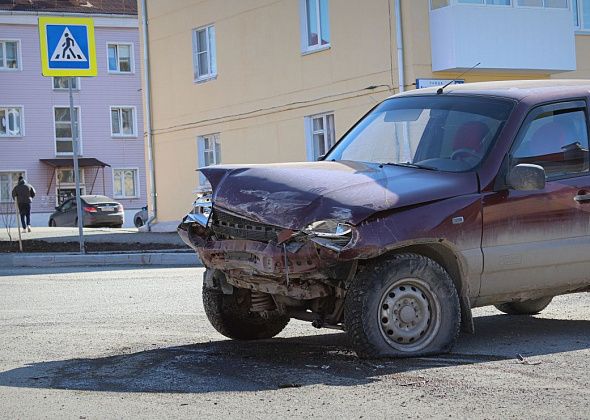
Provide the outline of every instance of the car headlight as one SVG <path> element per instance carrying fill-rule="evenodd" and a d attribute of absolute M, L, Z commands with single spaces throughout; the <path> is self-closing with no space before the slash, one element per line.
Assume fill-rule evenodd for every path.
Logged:
<path fill-rule="evenodd" d="M 302 231 L 308 235 L 309 235 L 311 241 L 315 242 L 317 244 L 337 252 L 339 252 L 351 242 L 352 238 L 352 226 L 346 223 L 335 220 L 324 220 L 311 223 Z"/>
<path fill-rule="evenodd" d="M 322 221 L 317 221 L 312 223 L 305 228 L 304 232 L 310 235 L 323 238 L 330 239 L 341 239 L 346 237 L 350 238 L 352 230 L 352 227 L 348 224 L 334 220 L 324 220 Z"/>

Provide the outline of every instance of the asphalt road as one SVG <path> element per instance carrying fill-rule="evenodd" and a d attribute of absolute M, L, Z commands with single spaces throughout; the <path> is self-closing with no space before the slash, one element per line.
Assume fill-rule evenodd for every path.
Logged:
<path fill-rule="evenodd" d="M 259 342 L 239 343 L 224 339 L 207 323 L 200 300 L 202 268 L 122 269 L 108 266 L 102 269 L 0 269 L 0 418 L 60 418 L 83 419 L 106 418 L 287 418 L 291 417 L 352 418 L 590 418 L 590 377 L 587 370 L 590 357 L 590 294 L 557 297 L 540 317 L 510 317 L 489 307 L 475 311 L 476 336 L 462 335 L 452 354 L 440 357 L 400 360 L 359 361 L 347 347 L 345 334 L 327 330 L 316 330 L 304 323 L 293 321 L 278 338 Z M 519 353 L 525 357 L 525 363 L 516 359 Z"/>

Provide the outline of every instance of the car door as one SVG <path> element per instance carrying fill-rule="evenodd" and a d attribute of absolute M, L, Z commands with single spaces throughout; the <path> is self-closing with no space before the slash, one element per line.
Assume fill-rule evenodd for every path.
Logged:
<path fill-rule="evenodd" d="M 544 290 L 548 295 L 575 289 L 579 285 L 587 283 L 590 276 L 590 183 L 588 143 L 588 113 L 586 101 L 580 100 L 541 106 L 531 111 L 520 130 L 507 158 L 509 168 L 521 163 L 535 164 L 544 167 L 546 174 L 546 184 L 544 189 L 536 191 L 515 191 L 509 187 L 483 196 L 483 225 L 482 248 L 484 259 L 484 268 L 479 296 L 485 299 L 502 295 L 518 298 L 517 294 Z"/>
<path fill-rule="evenodd" d="M 56 226 L 60 227 L 67 226 L 67 210 L 71 207 L 72 203 L 72 199 L 69 199 L 64 202 L 57 208 L 57 212 L 54 214 L 53 218 L 56 224 Z"/>

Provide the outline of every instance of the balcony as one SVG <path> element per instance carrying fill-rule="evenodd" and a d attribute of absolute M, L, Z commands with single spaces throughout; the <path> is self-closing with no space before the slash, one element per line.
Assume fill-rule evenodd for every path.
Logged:
<path fill-rule="evenodd" d="M 477 70 L 498 71 L 555 73 L 576 70 L 576 59 L 573 15 L 569 1 L 562 0 L 563 8 L 551 7 L 523 7 L 524 0 L 505 1 L 509 5 L 485 4 L 494 2 L 488 0 L 482 4 L 465 4 L 467 0 L 433 0 L 431 4 L 430 19 L 430 27 L 433 71 L 458 71 L 472 67 L 479 62 Z"/>

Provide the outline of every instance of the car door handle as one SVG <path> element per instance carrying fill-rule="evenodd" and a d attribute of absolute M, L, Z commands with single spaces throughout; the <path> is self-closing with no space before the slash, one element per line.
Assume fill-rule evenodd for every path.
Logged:
<path fill-rule="evenodd" d="M 590 201 L 590 193 L 583 193 L 585 194 L 580 194 L 575 196 L 573 200 L 579 203 L 582 203 Z"/>

